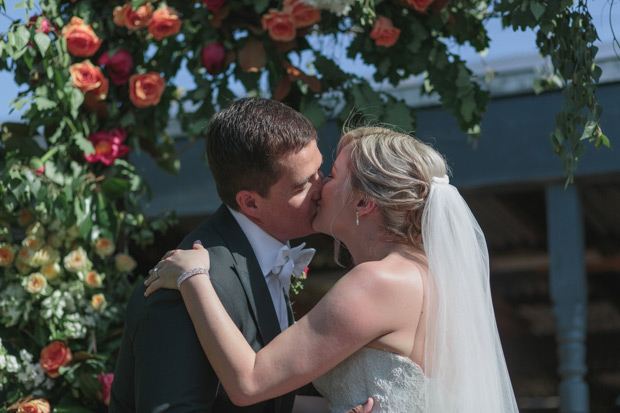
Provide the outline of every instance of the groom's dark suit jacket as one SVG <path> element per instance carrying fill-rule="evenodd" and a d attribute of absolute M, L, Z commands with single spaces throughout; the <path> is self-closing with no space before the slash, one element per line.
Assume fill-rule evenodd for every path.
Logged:
<path fill-rule="evenodd" d="M 291 411 L 294 400 L 294 393 L 247 407 L 237 407 L 231 403 L 206 357 L 200 344 L 180 293 L 175 290 L 159 290 L 148 298 L 143 297 L 145 288 L 141 283 L 135 290 L 128 304 L 122 343 L 115 371 L 109 412 L 252 412 L 287 413 Z M 221 206 L 212 218 L 202 224 L 185 238 L 178 248 L 190 249 L 195 240 L 200 240 L 209 251 L 211 263 L 210 275 L 214 287 L 225 308 L 254 350 L 258 351 L 281 331 L 268 288 L 252 248 L 237 222 L 225 206 Z M 292 322 L 292 312 L 288 318 Z"/>

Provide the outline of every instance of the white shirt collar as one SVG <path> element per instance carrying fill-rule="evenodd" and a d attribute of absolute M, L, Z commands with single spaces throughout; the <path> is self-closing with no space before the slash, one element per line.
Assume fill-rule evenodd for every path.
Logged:
<path fill-rule="evenodd" d="M 253 250 L 264 276 L 266 276 L 271 272 L 277 257 L 279 251 L 285 244 L 276 239 L 258 226 L 242 213 L 234 210 L 227 206 L 227 207 L 239 225 L 247 238 Z"/>

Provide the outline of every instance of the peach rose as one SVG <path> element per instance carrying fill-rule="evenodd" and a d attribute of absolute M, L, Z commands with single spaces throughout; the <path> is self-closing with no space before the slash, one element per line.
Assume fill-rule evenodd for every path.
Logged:
<path fill-rule="evenodd" d="M 108 79 L 104 77 L 102 70 L 98 67 L 93 65 L 89 60 L 83 62 L 74 64 L 70 66 L 69 70 L 73 80 L 73 86 L 83 91 L 92 93 L 95 98 L 99 100 L 105 99 L 109 88 L 109 83 Z"/>
<path fill-rule="evenodd" d="M 28 265 L 34 265 L 34 257 L 35 251 L 27 247 L 23 246 L 22 246 L 19 250 L 17 254 L 17 261 Z"/>
<path fill-rule="evenodd" d="M 157 72 L 150 72 L 149 73 L 136 75 L 131 76 L 129 80 L 130 86 L 130 99 L 135 106 L 141 108 L 156 105 L 158 104 L 165 88 L 165 81 Z"/>
<path fill-rule="evenodd" d="M 38 294 L 42 293 L 47 286 L 47 281 L 44 275 L 38 272 L 32 274 L 24 280 L 24 287 L 26 291 L 32 294 Z"/>
<path fill-rule="evenodd" d="M 84 278 L 84 282 L 87 287 L 92 288 L 97 288 L 101 286 L 102 284 L 102 277 L 100 274 L 93 270 L 87 272 Z"/>
<path fill-rule="evenodd" d="M 34 251 L 37 251 L 42 248 L 45 242 L 44 240 L 34 235 L 29 235 L 22 240 L 22 245 Z"/>
<path fill-rule="evenodd" d="M 400 34 L 400 29 L 393 27 L 392 21 L 385 17 L 380 17 L 375 23 L 372 30 L 370 34 L 370 38 L 375 40 L 375 44 L 378 46 L 390 47 L 394 45 L 398 39 Z"/>
<path fill-rule="evenodd" d="M 7 243 L 0 243 L 0 266 L 6 267 L 10 266 L 13 262 L 15 258 L 15 250 L 13 246 Z"/>
<path fill-rule="evenodd" d="M 118 271 L 129 273 L 135 269 L 137 265 L 136 261 L 129 255 L 124 253 L 120 253 L 115 256 L 115 266 Z"/>
<path fill-rule="evenodd" d="M 155 40 L 162 40 L 163 38 L 175 35 L 180 31 L 182 25 L 182 21 L 179 17 L 178 11 L 170 7 L 165 8 L 159 9 L 154 12 L 148 26 L 148 32 L 152 35 Z"/>
<path fill-rule="evenodd" d="M 75 56 L 86 57 L 91 56 L 96 53 L 102 42 L 97 36 L 90 25 L 84 24 L 82 19 L 78 17 L 72 17 L 70 23 L 62 29 L 61 35 L 66 39 L 68 51 Z"/>
<path fill-rule="evenodd" d="M 298 0 L 284 0 L 283 5 L 283 13 L 289 13 L 297 29 L 298 28 L 302 28 L 310 26 L 320 21 L 321 19 L 321 11 Z"/>
<path fill-rule="evenodd" d="M 82 247 L 78 247 L 65 256 L 63 260 L 64 267 L 69 271 L 73 273 L 77 273 L 88 269 L 93 265 L 88 259 L 87 255 L 85 251 Z"/>
<path fill-rule="evenodd" d="M 122 6 L 118 6 L 113 10 L 114 18 L 114 23 L 118 26 L 125 27 L 130 30 L 138 30 L 148 26 L 153 14 L 151 3 L 144 3 L 135 10 L 132 10 L 132 6 L 131 3 L 127 3 Z"/>
<path fill-rule="evenodd" d="M 62 268 L 58 262 L 54 262 L 45 265 L 41 267 L 40 272 L 44 275 L 48 282 L 53 283 L 61 277 L 62 273 Z"/>
<path fill-rule="evenodd" d="M 48 376 L 52 378 L 55 378 L 59 376 L 59 368 L 62 366 L 66 366 L 70 364 L 73 358 L 71 350 L 66 345 L 63 341 L 55 340 L 41 351 L 39 363 L 43 368 Z"/>
<path fill-rule="evenodd" d="M 290 14 L 271 9 L 268 13 L 262 16 L 262 25 L 263 29 L 268 30 L 269 35 L 274 41 L 287 42 L 294 40 L 296 33 L 296 29 L 295 24 Z"/>
<path fill-rule="evenodd" d="M 50 405 L 47 400 L 43 399 L 34 399 L 25 403 L 18 407 L 17 413 L 49 413 L 51 409 Z"/>
<path fill-rule="evenodd" d="M 435 1 L 433 0 L 407 0 L 408 5 L 412 7 L 416 10 L 420 12 L 426 12 L 426 11 L 430 5 Z"/>
<path fill-rule="evenodd" d="M 96 241 L 94 245 L 96 254 L 102 257 L 106 257 L 112 255 L 116 247 L 114 243 L 111 239 L 104 237 L 99 237 Z"/>
<path fill-rule="evenodd" d="M 100 293 L 93 295 L 91 301 L 91 305 L 95 311 L 100 312 L 98 311 L 102 311 L 106 308 L 107 304 L 107 300 L 105 298 L 104 294 Z"/>

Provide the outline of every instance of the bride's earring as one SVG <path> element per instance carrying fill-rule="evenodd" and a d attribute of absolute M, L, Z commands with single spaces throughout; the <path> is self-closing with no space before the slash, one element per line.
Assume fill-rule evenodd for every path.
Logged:
<path fill-rule="evenodd" d="M 359 226 L 359 213 L 360 212 L 356 211 L 356 226 Z"/>

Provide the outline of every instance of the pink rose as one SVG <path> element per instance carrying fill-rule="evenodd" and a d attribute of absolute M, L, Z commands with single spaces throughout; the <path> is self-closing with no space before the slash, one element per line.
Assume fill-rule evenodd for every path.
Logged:
<path fill-rule="evenodd" d="M 222 7 L 225 1 L 226 0 L 203 0 L 204 3 L 209 10 L 214 13 L 219 11 Z"/>
<path fill-rule="evenodd" d="M 52 28 L 52 24 L 51 23 L 48 19 L 43 16 L 38 15 L 34 15 L 36 16 L 32 16 L 29 20 L 29 24 L 25 27 L 29 28 L 33 26 L 37 27 L 35 31 L 37 33 L 41 32 L 45 34 L 49 34 Z M 37 21 L 41 18 L 40 22 L 37 25 Z"/>
<path fill-rule="evenodd" d="M 203 47 L 201 55 L 202 55 L 202 62 L 208 73 L 215 74 L 220 71 L 224 63 L 226 55 L 226 51 L 223 45 L 220 41 L 215 41 Z"/>
<path fill-rule="evenodd" d="M 112 83 L 116 85 L 121 85 L 127 83 L 133 67 L 133 58 L 129 52 L 123 49 L 120 49 L 110 57 L 108 50 L 99 58 L 98 63 L 101 66 L 106 66 L 108 72 L 110 76 Z"/>
<path fill-rule="evenodd" d="M 114 377 L 114 373 L 108 373 L 104 374 L 99 374 L 97 377 L 100 383 L 101 387 L 101 395 L 103 403 L 107 406 L 109 406 L 110 400 L 110 395 L 111 387 Z"/>
<path fill-rule="evenodd" d="M 88 138 L 93 144 L 96 152 L 92 154 L 84 154 L 85 159 L 90 163 L 101 162 L 104 164 L 109 166 L 113 164 L 115 160 L 128 154 L 131 148 L 130 147 L 121 143 L 126 139 L 127 131 L 123 128 L 118 128 L 110 131 L 103 130 L 89 136 Z"/>

